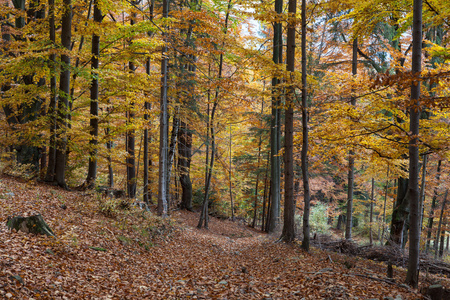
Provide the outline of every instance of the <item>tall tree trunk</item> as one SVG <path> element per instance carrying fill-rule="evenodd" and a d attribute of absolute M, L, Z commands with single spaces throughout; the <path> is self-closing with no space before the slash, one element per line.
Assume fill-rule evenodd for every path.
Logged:
<path fill-rule="evenodd" d="M 422 50 L 422 0 L 414 0 L 413 19 L 413 26 L 412 33 L 413 37 L 412 58 L 412 74 L 415 78 L 411 85 L 410 127 L 411 137 L 409 144 L 409 184 L 408 189 L 410 196 L 410 216 L 409 220 L 410 224 L 409 247 L 408 268 L 405 282 L 414 288 L 418 288 L 419 270 L 420 236 L 420 224 L 419 187 L 419 133 L 421 109 L 419 100 L 420 96 L 420 82 L 419 77 L 421 72 Z"/>
<path fill-rule="evenodd" d="M 56 131 L 57 135 L 56 141 L 57 141 L 56 153 L 55 180 L 59 186 L 66 188 L 65 173 L 67 156 L 66 158 L 67 142 L 67 131 L 69 111 L 70 76 L 70 56 L 64 53 L 61 57 L 61 62 L 62 66 L 60 76 L 60 92 L 58 104 L 58 119 Z M 61 43 L 64 48 L 71 51 L 71 41 L 72 9 L 71 0 L 63 0 L 64 8 L 61 23 Z"/>
<path fill-rule="evenodd" d="M 151 104 L 146 100 L 144 104 L 144 111 L 145 109 L 144 116 L 145 123 L 144 136 L 144 152 L 143 157 L 144 155 L 143 186 L 143 202 L 149 205 L 152 201 L 152 194 L 149 190 L 149 168 L 152 164 L 148 154 L 149 150 L 149 133 L 148 129 L 149 123 L 149 117 L 148 113 L 151 108 Z M 150 21 L 153 21 L 154 11 L 154 0 L 151 0 L 149 4 L 149 15 Z M 146 62 L 146 73 L 149 77 L 151 75 L 150 58 Z"/>
<path fill-rule="evenodd" d="M 175 112 L 173 118 L 173 123 L 172 130 L 169 147 L 167 162 L 167 177 L 166 182 L 167 186 L 166 188 L 168 205 L 171 201 L 170 188 L 171 173 L 175 155 L 177 144 L 178 134 L 180 121 L 179 116 L 179 107 L 176 107 Z"/>
<path fill-rule="evenodd" d="M 307 89 L 307 68 L 306 38 L 307 31 L 306 24 L 307 26 L 306 15 L 306 0 L 302 0 L 302 37 L 301 44 L 302 66 L 302 131 L 303 135 L 302 142 L 301 160 L 302 168 L 302 174 L 304 193 L 303 231 L 303 239 L 301 247 L 305 250 L 309 252 L 310 244 L 310 226 L 309 222 L 310 208 L 310 193 L 308 167 L 308 150 L 309 144 L 308 137 L 309 133 L 308 126 L 308 120 L 309 116 L 308 112 Z"/>
<path fill-rule="evenodd" d="M 442 161 L 440 160 L 439 159 L 436 174 L 436 181 L 437 185 L 434 190 L 434 194 L 432 199 L 430 215 L 429 215 L 427 227 L 427 236 L 426 247 L 425 252 L 428 253 L 429 251 L 431 240 L 432 231 L 434 218 L 435 210 L 437 205 L 438 189 L 439 184 L 440 180 L 441 170 L 441 165 Z"/>
<path fill-rule="evenodd" d="M 447 199 L 448 193 L 448 189 L 447 189 L 444 196 L 442 203 L 442 205 L 440 215 L 437 231 L 435 240 L 434 245 L 435 256 L 434 254 L 435 259 L 437 259 L 438 253 L 438 248 L 439 241 L 441 234 L 441 230 L 443 222 L 443 218 L 445 210 L 445 207 Z"/>
<path fill-rule="evenodd" d="M 158 205 L 158 215 L 162 216 L 166 216 L 168 212 L 167 185 L 167 173 L 168 145 L 168 99 L 167 94 L 168 86 L 167 82 L 168 78 L 168 62 L 167 49 L 168 37 L 166 31 L 163 32 L 163 37 L 165 45 L 162 47 L 161 76 L 161 90 L 160 113 L 160 123 L 159 164 Z M 163 18 L 168 18 L 169 8 L 169 0 L 163 0 Z"/>
<path fill-rule="evenodd" d="M 126 159 L 127 181 L 127 194 L 128 198 L 134 199 L 136 197 L 137 181 L 136 174 L 136 170 L 135 137 L 135 129 L 133 128 L 135 116 L 135 105 L 134 101 L 130 103 L 130 107 L 127 113 L 128 116 L 127 121 L 129 128 L 126 133 L 126 145 L 127 155 Z M 136 68 L 134 63 L 131 60 L 129 63 L 129 72 L 134 73 Z M 136 21 L 136 13 L 132 13 L 130 20 L 130 25 L 133 26 Z M 132 1 L 132 5 L 137 5 L 139 1 Z"/>
<path fill-rule="evenodd" d="M 49 57 L 49 61 L 51 73 L 50 82 L 50 101 L 48 110 L 48 114 L 50 117 L 50 135 L 48 155 L 48 162 L 47 169 L 45 177 L 45 181 L 50 182 L 54 181 L 55 170 L 56 160 L 55 162 L 56 154 L 56 142 L 57 102 L 56 90 L 57 86 L 56 75 L 56 54 L 52 53 Z M 55 26 L 55 0 L 48 0 L 49 28 L 50 41 L 52 42 L 53 46 L 55 46 L 56 39 Z"/>
<path fill-rule="evenodd" d="M 284 219 L 282 234 L 281 238 L 288 243 L 294 241 L 296 235 L 295 220 L 294 174 L 294 160 L 293 156 L 294 140 L 294 103 L 296 99 L 294 83 L 295 59 L 295 40 L 296 18 L 297 0 L 289 0 L 288 11 L 289 15 L 287 37 L 287 71 L 290 72 L 288 81 L 289 85 L 287 93 L 285 115 L 285 142 L 284 165 L 285 176 Z"/>
<path fill-rule="evenodd" d="M 348 174 L 348 183 L 347 206 L 346 225 L 345 238 L 350 241 L 352 238 L 353 214 L 352 216 L 353 211 L 354 177 L 354 151 L 350 149 L 349 154 L 348 169 L 349 167 Z M 352 74 L 354 78 L 357 74 L 357 65 L 358 53 L 357 51 L 358 47 L 358 43 L 356 37 L 353 41 L 352 70 Z M 351 100 L 351 105 L 356 107 L 356 98 L 352 93 Z"/>
<path fill-rule="evenodd" d="M 276 74 L 272 79 L 272 108 L 271 131 L 270 143 L 271 151 L 271 202 L 270 209 L 268 212 L 268 221 L 266 225 L 268 232 L 274 232 L 279 223 L 280 191 L 280 181 L 281 173 L 280 158 L 278 155 L 280 148 L 280 134 L 281 128 L 280 117 L 281 89 L 277 88 L 280 82 L 279 74 Z M 276 65 L 282 63 L 282 42 L 282 26 L 281 22 L 274 22 L 274 29 L 273 52 L 273 61 Z M 275 0 L 275 13 L 280 14 L 282 13 L 283 4 L 283 0 Z"/>
<path fill-rule="evenodd" d="M 100 37 L 98 33 L 94 33 L 92 37 L 92 47 L 91 54 L 92 52 L 91 65 L 91 73 L 92 79 L 90 93 L 90 132 L 91 138 L 89 143 L 90 145 L 90 153 L 87 178 L 86 181 L 86 188 L 94 188 L 97 175 L 97 156 L 98 132 L 99 124 L 98 120 L 99 106 L 98 102 L 99 92 L 98 70 L 99 66 L 100 44 Z M 102 20 L 102 14 L 98 6 L 98 0 L 94 0 L 94 20 L 98 27 Z"/>
<path fill-rule="evenodd" d="M 211 143 L 211 155 L 210 164 L 207 172 L 205 188 L 205 193 L 200 216 L 199 221 L 197 226 L 199 229 L 203 226 L 208 229 L 208 211 L 209 195 L 209 191 L 216 152 L 215 145 L 215 128 L 214 124 L 215 120 L 214 116 L 218 105 L 219 95 L 219 90 L 220 89 L 216 88 L 215 96 L 213 105 L 211 113 L 211 117 L 209 120 L 210 135 Z M 223 31 L 225 35 L 228 30 L 228 24 L 230 12 L 232 6 L 232 2 L 233 1 L 229 0 L 225 17 L 225 22 Z M 219 57 L 219 64 L 218 77 L 219 81 L 222 77 L 223 67 L 223 53 L 221 53 Z M 222 42 L 222 47 L 224 46 L 224 42 Z"/>

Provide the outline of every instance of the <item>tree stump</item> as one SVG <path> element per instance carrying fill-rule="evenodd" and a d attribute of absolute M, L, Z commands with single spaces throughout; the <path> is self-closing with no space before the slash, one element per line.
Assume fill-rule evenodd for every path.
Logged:
<path fill-rule="evenodd" d="M 440 300 L 444 299 L 443 297 L 444 291 L 443 286 L 439 284 L 435 284 L 428 287 L 427 292 L 427 297 L 428 295 L 431 300 Z M 446 297 L 445 299 L 447 299 Z"/>
<path fill-rule="evenodd" d="M 13 229 L 27 233 L 39 234 L 56 237 L 50 228 L 46 223 L 40 214 L 27 217 L 18 216 L 7 219 L 7 227 L 11 230 Z"/>

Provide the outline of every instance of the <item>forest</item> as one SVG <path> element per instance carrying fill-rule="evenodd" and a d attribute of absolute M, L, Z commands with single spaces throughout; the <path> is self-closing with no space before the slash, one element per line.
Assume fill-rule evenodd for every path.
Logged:
<path fill-rule="evenodd" d="M 29 211 L 52 215 L 49 227 L 58 227 L 48 205 L 64 210 L 72 205 L 81 211 L 99 211 L 104 218 L 118 221 L 137 206 L 162 227 L 157 236 L 173 227 L 172 218 L 183 216 L 202 234 L 219 222 L 231 228 L 238 226 L 269 236 L 310 253 L 329 245 L 352 246 L 352 255 L 366 247 L 401 257 L 406 271 L 401 280 L 409 288 L 417 289 L 430 268 L 436 267 L 443 278 L 449 274 L 450 210 L 448 202 L 450 159 L 450 1 L 443 0 L 133 0 L 0 0 L 1 39 L 0 44 L 0 139 L 2 179 L 0 183 L 3 201 L 2 224 L 14 214 L 23 215 L 21 200 Z M 25 188 L 32 182 L 44 191 L 29 191 L 36 208 L 2 182 L 10 182 L 11 175 Z M 60 204 L 41 203 L 47 196 Z M 254 291 L 256 299 L 271 299 Z M 83 209 L 80 198 L 90 195 Z M 221 299 L 222 293 L 206 296 Z M 51 241 L 53 247 L 66 247 Z M 119 241 L 128 246 L 127 237 Z"/>

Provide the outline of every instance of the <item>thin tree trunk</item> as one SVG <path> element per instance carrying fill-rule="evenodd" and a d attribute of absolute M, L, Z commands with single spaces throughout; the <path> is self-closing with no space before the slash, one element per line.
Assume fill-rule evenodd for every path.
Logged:
<path fill-rule="evenodd" d="M 385 188 L 385 192 L 383 210 L 382 229 L 382 233 L 380 241 L 380 245 L 383 245 L 384 235 L 385 237 L 386 223 L 386 209 L 387 199 L 389 187 L 389 173 L 390 169 L 389 164 L 387 170 L 387 175 Z"/>
<path fill-rule="evenodd" d="M 347 213 L 346 226 L 345 237 L 348 241 L 352 239 L 353 214 L 353 201 L 354 179 L 354 151 L 350 149 L 349 154 L 348 186 L 347 203 Z M 353 41 L 353 46 L 352 69 L 352 74 L 354 78 L 357 74 L 357 65 L 358 53 L 357 51 L 358 47 L 358 43 L 356 37 Z M 351 97 L 351 105 L 356 107 L 356 98 L 353 94 Z"/>
<path fill-rule="evenodd" d="M 410 126 L 411 138 L 409 144 L 409 184 L 408 189 L 410 196 L 410 216 L 409 220 L 410 225 L 409 246 L 408 268 L 405 282 L 414 288 L 418 287 L 419 274 L 420 234 L 420 225 L 419 186 L 419 134 L 421 109 L 419 100 L 420 96 L 420 80 L 416 77 L 411 84 Z M 421 72 L 422 50 L 422 0 L 414 0 L 413 9 L 413 25 L 412 34 L 413 38 L 412 53 L 412 76 L 419 77 Z"/>
<path fill-rule="evenodd" d="M 442 161 L 440 160 L 439 159 L 436 174 L 436 181 L 437 185 L 434 190 L 434 194 L 432 199 L 430 215 L 428 219 L 427 230 L 427 236 L 426 247 L 425 252 L 428 253 L 429 251 L 431 240 L 432 231 L 434 218 L 435 210 L 437 205 L 438 189 L 439 184 L 440 180 L 441 170 L 441 165 Z"/>
<path fill-rule="evenodd" d="M 211 113 L 211 117 L 209 121 L 210 132 L 211 136 L 211 156 L 209 168 L 207 171 L 207 175 L 205 187 L 205 192 L 204 199 L 200 216 L 199 221 L 197 226 L 199 229 L 202 228 L 202 223 L 204 223 L 204 227 L 208 229 L 208 209 L 209 195 L 209 191 L 214 163 L 215 157 L 215 128 L 214 124 L 215 118 L 214 118 L 217 107 L 218 106 L 219 90 L 217 87 L 216 90 L 213 107 Z M 225 15 L 224 34 L 227 34 L 228 26 L 229 16 L 232 5 L 231 0 L 229 0 L 227 8 L 226 17 Z M 221 53 L 219 57 L 219 64 L 218 77 L 219 81 L 222 77 L 223 67 L 223 53 Z M 222 42 L 222 47 L 224 44 Z"/>
<path fill-rule="evenodd" d="M 306 17 L 306 0 L 302 0 L 302 39 L 301 44 L 302 66 L 302 131 L 303 133 L 301 159 L 302 169 L 302 175 L 304 191 L 304 201 L 303 224 L 303 239 L 301 247 L 305 250 L 309 252 L 310 244 L 310 226 L 309 222 L 310 208 L 310 193 L 308 167 L 308 148 L 309 144 L 308 139 L 308 121 L 309 113 L 308 115 L 307 88 L 307 68 L 306 38 L 307 31 L 306 24 L 307 26 Z"/>
<path fill-rule="evenodd" d="M 92 37 L 92 44 L 91 73 L 92 79 L 90 93 L 90 132 L 91 138 L 89 142 L 90 146 L 90 153 L 86 186 L 88 188 L 92 188 L 94 187 L 97 175 L 97 158 L 98 130 L 99 124 L 98 120 L 99 106 L 98 102 L 99 94 L 98 67 L 99 69 L 100 41 L 100 37 L 98 33 L 94 33 Z M 102 20 L 102 14 L 98 6 L 98 0 L 94 0 L 94 22 L 100 24 Z"/>
<path fill-rule="evenodd" d="M 262 138 L 260 134 L 259 139 L 258 145 L 257 166 L 257 175 L 255 189 L 254 213 L 253 218 L 252 224 L 252 228 L 255 228 L 256 224 L 258 207 L 258 193 L 260 177 L 260 170 L 261 152 Z M 263 124 L 262 123 L 262 118 L 264 110 L 264 99 L 262 99 L 261 110 L 261 115 L 260 113 L 261 120 L 260 125 L 262 129 Z M 263 87 L 263 91 L 265 90 Z"/>
<path fill-rule="evenodd" d="M 179 107 L 177 107 L 173 117 L 173 123 L 171 136 L 170 140 L 168 156 L 167 161 L 167 177 L 166 181 L 167 187 L 166 186 L 168 206 L 170 207 L 171 198 L 170 191 L 170 187 L 171 175 L 177 144 L 179 128 L 180 121 L 179 116 Z"/>
<path fill-rule="evenodd" d="M 295 37 L 296 21 L 295 17 L 297 8 L 297 0 L 289 0 L 288 10 L 289 14 L 287 37 L 287 71 L 290 72 L 288 81 L 289 85 L 286 101 L 285 118 L 285 140 L 284 167 L 285 174 L 284 221 L 281 239 L 288 243 L 293 242 L 296 236 L 295 219 L 294 175 L 294 159 L 293 155 L 294 141 L 294 103 L 296 99 L 293 74 L 295 70 Z"/>
<path fill-rule="evenodd" d="M 57 139 L 56 156 L 55 160 L 56 164 L 55 169 L 55 180 L 58 185 L 65 188 L 67 187 L 65 179 L 67 139 L 67 132 L 69 109 L 70 76 L 70 56 L 64 53 L 61 57 L 62 66 L 60 77 L 60 92 L 58 104 L 58 115 L 59 119 L 56 130 L 57 134 Z M 71 43 L 72 9 L 71 0 L 63 0 L 64 7 L 65 11 L 63 13 L 61 23 L 61 43 L 64 48 L 71 51 Z"/>
<path fill-rule="evenodd" d="M 267 159 L 265 172 L 264 185 L 263 204 L 262 210 L 263 208 L 261 219 L 262 223 L 261 227 L 261 231 L 265 231 L 266 230 L 265 225 L 266 227 L 266 202 L 268 207 L 269 206 L 268 195 L 270 195 L 270 190 L 268 194 L 267 192 L 268 182 L 268 174 L 270 163 L 270 151 L 268 151 L 267 155 Z"/>
<path fill-rule="evenodd" d="M 374 197 L 374 178 L 372 178 L 371 195 L 370 210 L 369 225 L 370 235 L 369 233 L 370 242 L 370 246 L 374 245 L 373 244 L 373 225 L 372 227 L 373 221 L 373 215 Z"/>
<path fill-rule="evenodd" d="M 229 146 L 229 186 L 230 202 L 232 219 L 233 223 L 235 221 L 234 210 L 233 196 L 232 187 L 232 126 L 230 123 Z"/>
<path fill-rule="evenodd" d="M 148 112 L 151 110 L 151 105 L 147 100 L 144 104 L 144 111 L 145 109 L 144 116 L 145 123 L 144 136 L 144 160 L 143 183 L 143 202 L 149 205 L 152 201 L 152 197 L 151 190 L 149 193 L 149 168 L 152 164 L 148 154 L 149 150 L 149 134 L 148 134 L 149 118 Z M 154 1 L 155 0 L 151 0 L 149 4 L 149 11 L 150 9 L 149 15 L 150 21 L 153 21 Z M 146 64 L 146 73 L 149 77 L 151 75 L 150 60 L 151 59 L 147 59 Z"/>
<path fill-rule="evenodd" d="M 445 193 L 444 198 L 442 202 L 442 204 L 439 221 L 438 225 L 437 232 L 434 245 L 434 249 L 435 253 L 434 255 L 435 259 L 437 259 L 438 253 L 438 247 L 439 241 L 441 234 L 441 230 L 443 222 L 443 218 L 445 210 L 445 207 L 447 199 L 448 193 L 448 188 Z"/>
<path fill-rule="evenodd" d="M 420 214 L 420 226 L 422 232 L 423 221 L 424 215 L 424 211 L 425 191 L 426 180 L 427 166 L 428 156 L 426 153 L 423 158 L 422 175 L 421 185 L 420 190 L 419 200 Z"/>
<path fill-rule="evenodd" d="M 128 198 L 134 199 L 136 196 L 137 181 L 136 174 L 136 164 L 135 143 L 136 145 L 135 136 L 135 129 L 133 128 L 135 116 L 135 104 L 133 100 L 130 104 L 130 107 L 128 111 L 128 117 L 127 122 L 130 127 L 126 133 L 126 145 L 127 155 L 126 159 L 127 181 L 127 194 Z M 128 65 L 130 73 L 134 74 L 136 68 L 133 62 L 131 60 Z M 133 26 L 136 21 L 136 13 L 132 13 L 130 20 L 130 25 Z M 132 5 L 136 5 L 139 1 L 132 1 Z"/>

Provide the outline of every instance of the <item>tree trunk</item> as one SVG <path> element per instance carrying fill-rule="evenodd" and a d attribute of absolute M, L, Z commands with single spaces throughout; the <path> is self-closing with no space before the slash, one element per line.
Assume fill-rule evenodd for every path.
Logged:
<path fill-rule="evenodd" d="M 257 166 L 257 175 L 256 179 L 255 192 L 254 197 L 255 195 L 254 207 L 254 211 L 252 224 L 252 228 L 255 228 L 256 226 L 257 215 L 258 209 L 258 193 L 260 177 L 260 172 L 261 152 L 262 138 L 260 134 L 259 139 L 258 145 Z M 264 111 L 264 99 L 262 99 L 261 110 L 261 115 L 260 113 L 261 121 L 260 125 L 262 129 L 263 123 L 262 125 L 263 119 L 262 119 Z M 231 167 L 231 162 L 230 165 Z"/>
<path fill-rule="evenodd" d="M 420 191 L 419 199 L 420 215 L 420 226 L 422 232 L 423 221 L 424 215 L 424 211 L 425 191 L 426 180 L 427 166 L 428 156 L 426 153 L 423 158 L 422 175 Z"/>
<path fill-rule="evenodd" d="M 383 208 L 382 231 L 382 232 L 380 240 L 380 245 L 383 245 L 384 235 L 385 237 L 386 223 L 386 209 L 387 199 L 389 187 L 389 173 L 390 169 L 389 164 L 387 170 L 387 175 L 385 187 L 384 203 Z"/>
<path fill-rule="evenodd" d="M 179 134 L 178 161 L 178 165 L 180 176 L 180 182 L 182 190 L 181 209 L 192 210 L 192 185 L 190 177 L 190 172 L 192 141 L 192 131 L 188 127 L 187 123 L 181 121 L 180 126 Z"/>
<path fill-rule="evenodd" d="M 285 115 L 285 142 L 284 165 L 285 176 L 284 219 L 282 234 L 281 238 L 286 242 L 290 243 L 296 238 L 295 217 L 294 179 L 294 159 L 293 155 L 294 141 L 294 113 L 293 109 L 296 98 L 295 92 L 293 71 L 295 71 L 295 37 L 297 0 L 289 0 L 288 11 L 289 15 L 287 37 L 287 71 L 290 72 L 289 77 L 289 84 L 287 93 Z"/>
<path fill-rule="evenodd" d="M 171 173 L 175 155 L 177 144 L 180 120 L 179 117 L 179 107 L 176 107 L 175 112 L 173 118 L 173 123 L 172 130 L 169 147 L 167 162 L 168 166 L 167 167 L 167 177 L 166 181 L 167 187 L 166 186 L 168 204 L 170 204 L 171 200 L 170 189 Z"/>
<path fill-rule="evenodd" d="M 351 240 L 352 236 L 353 216 L 352 217 L 353 207 L 354 173 L 354 150 L 349 150 L 348 183 L 347 206 L 347 215 L 345 236 L 346 240 Z M 353 41 L 352 69 L 352 74 L 354 78 L 357 74 L 358 44 L 356 37 Z M 356 99 L 354 95 L 351 95 L 351 105 L 356 107 Z"/>
<path fill-rule="evenodd" d="M 370 241 L 370 246 L 374 245 L 373 244 L 373 225 L 372 227 L 373 219 L 373 215 L 374 197 L 374 178 L 372 178 L 371 195 L 370 209 L 369 220 L 369 231 L 370 231 L 369 235 Z"/>
<path fill-rule="evenodd" d="M 91 73 L 92 79 L 90 93 L 90 132 L 91 138 L 89 142 L 90 146 L 90 153 L 87 178 L 86 181 L 86 188 L 94 188 L 97 175 L 97 156 L 98 132 L 99 124 L 98 120 L 99 106 L 98 102 L 99 92 L 98 70 L 99 66 L 100 44 L 100 38 L 98 33 L 94 33 L 92 37 L 92 44 Z M 103 18 L 100 10 L 98 6 L 98 0 L 94 0 L 94 22 L 100 24 Z"/>
<path fill-rule="evenodd" d="M 266 231 L 266 213 L 269 209 L 266 210 L 266 205 L 268 208 L 269 204 L 269 201 L 268 196 L 270 196 L 270 190 L 267 194 L 267 189 L 270 184 L 270 182 L 268 185 L 268 174 L 270 162 L 270 151 L 268 151 L 267 155 L 267 159 L 265 172 L 264 185 L 264 189 L 262 213 L 261 219 L 262 221 L 261 227 L 261 231 Z"/>
<path fill-rule="evenodd" d="M 405 282 L 414 288 L 418 288 L 419 270 L 420 238 L 420 224 L 419 187 L 419 134 L 421 109 L 419 100 L 420 96 L 420 80 L 416 77 L 420 76 L 421 71 L 422 51 L 422 0 L 414 0 L 413 19 L 413 28 L 412 70 L 412 74 L 415 78 L 411 85 L 411 95 L 410 120 L 410 126 L 411 138 L 409 144 L 409 184 L 408 189 L 410 196 L 410 214 L 409 221 L 410 225 L 409 246 L 408 268 Z"/>
<path fill-rule="evenodd" d="M 47 169 L 45 177 L 45 181 L 49 182 L 53 182 L 55 174 L 56 156 L 56 141 L 57 103 L 56 90 L 57 86 L 56 75 L 56 54 L 52 53 L 49 57 L 49 69 L 51 70 L 50 83 L 50 101 L 48 110 L 48 114 L 50 118 L 50 135 L 48 155 L 48 162 Z M 50 40 L 54 46 L 56 41 L 55 24 L 55 0 L 48 0 L 49 20 L 49 30 Z"/>
<path fill-rule="evenodd" d="M 438 189 L 439 184 L 440 180 L 441 170 L 441 165 L 442 161 L 440 160 L 439 159 L 436 174 L 436 181 L 437 185 L 434 190 L 434 194 L 432 199 L 430 215 L 428 219 L 427 230 L 427 236 L 426 247 L 425 252 L 428 253 L 429 251 L 431 240 L 432 231 L 434 218 L 435 210 L 437 205 Z"/>
<path fill-rule="evenodd" d="M 167 94 L 168 86 L 167 82 L 168 78 L 168 56 L 166 56 L 168 39 L 167 33 L 163 31 L 164 46 L 162 47 L 161 74 L 161 90 L 160 113 L 160 123 L 159 166 L 158 211 L 158 215 L 162 216 L 166 216 L 168 212 L 167 185 L 167 173 L 168 147 L 168 99 Z M 163 18 L 168 18 L 169 6 L 169 0 L 163 0 Z"/>
<path fill-rule="evenodd" d="M 438 253 L 438 247 L 439 241 L 441 234 L 441 230 L 443 222 L 443 218 L 445 210 L 445 207 L 447 199 L 448 193 L 448 188 L 445 193 L 444 198 L 442 202 L 442 207 L 441 209 L 439 221 L 434 246 L 435 256 L 434 254 L 435 259 L 437 259 Z"/>
<path fill-rule="evenodd" d="M 149 167 L 151 167 L 152 163 L 150 159 L 148 154 L 149 150 L 148 146 L 149 144 L 149 133 L 148 129 L 149 123 L 149 117 L 148 113 L 151 109 L 151 105 L 147 100 L 144 104 L 144 111 L 145 109 L 144 118 L 145 122 L 144 137 L 144 160 L 143 183 L 143 202 L 149 205 L 152 201 L 152 194 L 149 190 Z M 150 21 L 153 21 L 154 4 L 154 0 L 151 0 L 149 4 L 149 15 Z M 151 74 L 150 63 L 150 59 L 147 59 L 146 64 L 146 73 L 149 77 Z"/>
<path fill-rule="evenodd" d="M 281 128 L 280 117 L 281 89 L 277 88 L 281 80 L 277 77 L 281 75 L 276 74 L 272 80 L 272 108 L 271 131 L 271 138 L 270 142 L 271 152 L 271 204 L 270 209 L 268 212 L 268 221 L 266 225 L 268 232 L 274 232 L 279 222 L 280 192 L 280 179 L 281 175 L 280 158 L 278 155 L 280 148 L 280 132 Z M 282 42 L 282 26 L 281 22 L 274 22 L 274 29 L 273 52 L 273 62 L 276 64 L 282 64 Z M 280 14 L 282 13 L 283 4 L 283 0 L 275 0 L 275 13 Z"/>
<path fill-rule="evenodd" d="M 208 228 L 208 211 L 209 195 L 209 191 L 211 180 L 215 157 L 216 153 L 215 144 L 215 128 L 214 124 L 215 118 L 215 114 L 218 104 L 219 93 L 219 89 L 217 87 L 216 90 L 213 107 L 211 113 L 211 118 L 209 119 L 209 123 L 211 143 L 211 156 L 209 168 L 207 170 L 204 199 L 200 216 L 199 221 L 197 226 L 200 230 L 203 227 L 202 222 L 205 228 Z M 230 12 L 232 6 L 232 2 L 233 1 L 229 0 L 228 3 L 225 19 L 224 29 L 223 31 L 226 35 L 228 28 L 228 24 Z M 223 67 L 223 53 L 221 53 L 219 57 L 219 64 L 218 77 L 219 81 L 222 77 Z M 222 46 L 225 44 L 222 42 Z"/>
<path fill-rule="evenodd" d="M 390 236 L 387 241 L 387 245 L 400 247 L 403 243 L 404 236 L 403 238 L 404 227 L 408 217 L 409 211 L 409 206 L 410 196 L 408 190 L 408 178 L 399 177 L 397 181 L 397 195 L 393 210 L 391 223 Z"/>
<path fill-rule="evenodd" d="M 60 76 L 60 94 L 58 104 L 58 119 L 56 131 L 57 135 L 56 141 L 57 141 L 56 153 L 55 180 L 58 185 L 65 188 L 67 187 L 65 177 L 67 141 L 67 133 L 69 109 L 70 77 L 70 64 L 71 60 L 69 55 L 64 54 L 60 56 L 62 65 Z M 68 50 L 71 50 L 71 41 L 72 9 L 71 0 L 63 0 L 64 7 L 65 11 L 63 13 L 61 23 L 61 42 L 63 47 Z"/>
<path fill-rule="evenodd" d="M 232 126 L 230 123 L 229 146 L 229 187 L 230 203 L 232 220 L 233 222 L 235 221 L 234 208 L 233 198 L 232 185 Z"/>
<path fill-rule="evenodd" d="M 310 208 L 310 193 L 308 167 L 308 150 L 309 144 L 308 137 L 309 133 L 308 126 L 308 117 L 309 119 L 307 96 L 308 98 L 307 89 L 307 68 L 306 37 L 307 31 L 306 24 L 307 26 L 306 15 L 306 0 L 302 0 L 302 37 L 301 44 L 302 66 L 302 130 L 303 134 L 301 155 L 302 173 L 304 192 L 304 201 L 303 224 L 303 239 L 301 247 L 305 250 L 309 252 L 310 244 L 310 226 L 309 222 Z"/>

